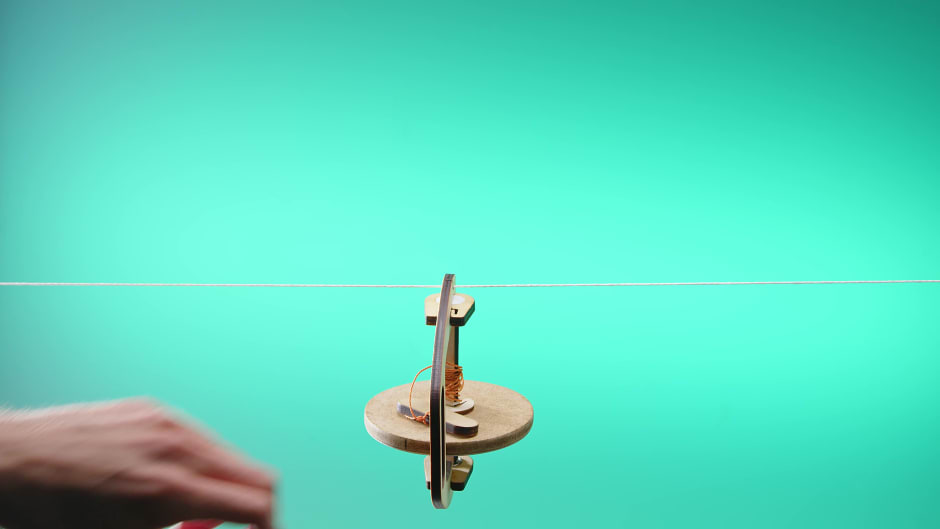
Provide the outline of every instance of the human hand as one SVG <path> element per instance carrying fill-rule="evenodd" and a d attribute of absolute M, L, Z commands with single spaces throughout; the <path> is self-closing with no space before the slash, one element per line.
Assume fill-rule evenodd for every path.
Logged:
<path fill-rule="evenodd" d="M 184 520 L 213 520 L 252 524 L 259 529 L 272 529 L 274 479 L 272 473 L 224 447 L 184 419 L 147 399 L 132 399 L 111 402 L 71 405 L 32 411 L 0 411 L 0 525 L 9 529 L 157 529 Z M 212 522 L 189 523 L 185 527 L 210 527 Z"/>

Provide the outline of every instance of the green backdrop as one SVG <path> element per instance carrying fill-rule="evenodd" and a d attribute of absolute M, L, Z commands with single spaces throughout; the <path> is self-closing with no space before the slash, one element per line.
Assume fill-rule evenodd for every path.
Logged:
<path fill-rule="evenodd" d="M 436 283 L 449 271 L 462 283 L 940 278 L 940 8 L 932 2 L 136 2 L 6 2 L 0 7 L 0 281 Z M 283 527 L 507 527 L 924 528 L 940 526 L 940 285 L 891 285 L 473 290 L 478 311 L 460 338 L 467 377 L 512 387 L 532 400 L 536 413 L 530 436 L 504 451 L 479 456 L 473 478 L 448 511 L 434 511 L 424 487 L 420 456 L 397 452 L 370 439 L 362 424 L 363 406 L 377 392 L 406 382 L 431 359 L 432 329 L 423 325 L 423 290 L 4 288 L 0 291 L 0 404 L 34 406 L 146 394 L 186 411 L 249 454 L 280 469 Z"/>

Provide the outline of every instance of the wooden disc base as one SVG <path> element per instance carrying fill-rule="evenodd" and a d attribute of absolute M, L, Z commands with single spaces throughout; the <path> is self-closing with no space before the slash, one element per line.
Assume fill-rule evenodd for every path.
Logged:
<path fill-rule="evenodd" d="M 533 408 L 525 397 L 505 387 L 478 381 L 466 380 L 462 393 L 474 400 L 474 410 L 465 415 L 479 422 L 479 431 L 474 437 L 460 437 L 446 434 L 446 448 L 448 455 L 470 455 L 501 449 L 522 439 L 531 429 L 534 415 Z M 366 405 L 364 417 L 365 426 L 370 435 L 381 443 L 400 450 L 427 455 L 430 450 L 430 434 L 428 426 L 401 416 L 396 409 L 399 400 L 407 402 L 411 383 L 386 390 L 372 398 Z M 426 408 L 429 397 L 430 381 L 416 382 L 412 396 L 413 402 L 421 402 Z"/>

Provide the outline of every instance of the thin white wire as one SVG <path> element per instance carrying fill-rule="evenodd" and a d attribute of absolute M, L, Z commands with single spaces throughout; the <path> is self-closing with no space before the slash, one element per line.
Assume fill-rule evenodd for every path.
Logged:
<path fill-rule="evenodd" d="M 629 287 L 652 286 L 739 286 L 762 285 L 810 285 L 833 284 L 881 284 L 904 283 L 940 283 L 940 280 L 839 280 L 837 281 L 743 281 L 721 282 L 631 282 L 609 283 L 534 283 L 512 284 L 481 284 L 459 285 L 460 289 L 477 288 L 532 288 L 555 287 Z M 297 288 L 440 288 L 440 285 L 401 285 L 379 284 L 308 284 L 288 283 L 284 284 L 274 283 L 166 283 L 112 282 L 0 282 L 0 286 L 71 286 L 94 287 L 214 287 Z"/>

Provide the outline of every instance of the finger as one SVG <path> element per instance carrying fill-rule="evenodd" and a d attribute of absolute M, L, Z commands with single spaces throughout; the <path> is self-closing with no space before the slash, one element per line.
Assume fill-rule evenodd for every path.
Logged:
<path fill-rule="evenodd" d="M 201 473 L 214 477 L 268 489 L 273 488 L 274 476 L 271 470 L 252 462 L 219 439 L 210 431 L 193 419 L 178 411 L 162 409 L 158 422 L 162 428 L 183 434 L 191 449 L 187 455 L 191 456 L 192 460 L 200 462 L 202 466 Z"/>
<path fill-rule="evenodd" d="M 128 425 L 136 427 L 138 423 L 155 436 L 155 447 L 161 454 L 203 475 L 265 489 L 273 489 L 274 480 L 273 472 L 249 461 L 213 438 L 212 434 L 181 413 L 163 408 L 151 406 L 149 401 L 140 399 L 128 401 L 128 409 L 131 413 L 131 421 Z"/>
<path fill-rule="evenodd" d="M 271 491 L 213 479 L 181 470 L 177 468 L 166 467 L 161 470 L 159 479 L 167 485 L 167 493 L 163 499 L 177 520 L 219 520 L 257 525 L 259 529 L 272 529 L 273 495 Z"/>
<path fill-rule="evenodd" d="M 191 431 L 178 431 L 164 434 L 156 438 L 155 448 L 158 456 L 165 461 L 169 461 L 182 466 L 195 473 L 207 477 L 271 491 L 274 487 L 275 479 L 273 473 L 232 452 L 212 443 Z"/>
<path fill-rule="evenodd" d="M 271 491 L 274 487 L 275 479 L 271 472 L 248 462 L 239 456 L 216 446 L 206 444 L 199 447 L 195 447 L 191 454 L 192 460 L 191 466 L 199 473 L 208 477 L 232 482 Z"/>

